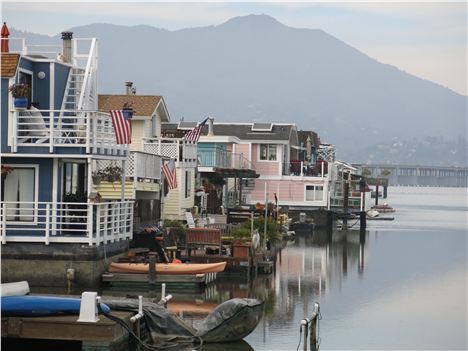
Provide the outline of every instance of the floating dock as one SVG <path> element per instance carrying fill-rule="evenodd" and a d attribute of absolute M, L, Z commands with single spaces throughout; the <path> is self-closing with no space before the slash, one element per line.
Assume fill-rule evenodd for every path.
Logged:
<path fill-rule="evenodd" d="M 5 349 L 20 349 L 17 346 L 29 340 L 36 340 L 63 341 L 72 344 L 81 344 L 81 351 L 102 350 L 102 351 L 113 350 L 127 350 L 131 348 L 128 332 L 119 324 L 100 314 L 98 322 L 94 323 L 77 322 L 78 315 L 51 316 L 45 317 L 1 317 L 1 323 L 2 345 Z M 122 320 L 131 328 L 130 318 L 135 313 L 129 312 L 113 312 L 110 314 Z"/>

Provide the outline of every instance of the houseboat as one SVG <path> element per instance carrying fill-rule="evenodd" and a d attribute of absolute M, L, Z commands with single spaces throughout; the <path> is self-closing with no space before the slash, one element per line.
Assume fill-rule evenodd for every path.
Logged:
<path fill-rule="evenodd" d="M 133 211 L 133 200 L 128 195 L 125 168 L 128 164 L 129 148 L 127 144 L 117 144 L 115 131 L 109 112 L 98 111 L 97 80 L 98 41 L 94 38 L 90 39 L 73 38 L 72 32 L 63 32 L 63 48 L 28 47 L 23 39 L 10 39 L 10 43 L 15 40 L 20 43 L 14 52 L 2 53 L 1 78 L 2 89 L 1 124 L 1 159 L 2 169 L 0 230 L 1 234 L 2 281 L 28 280 L 31 285 L 66 286 L 68 280 L 88 287 L 97 283 L 109 260 L 125 252 L 132 237 Z M 100 195 L 92 180 L 97 171 L 106 168 L 114 186 L 121 186 L 118 195 L 106 198 Z M 8 88 L 16 84 L 27 84 L 31 89 L 27 95 L 28 103 L 23 107 L 15 107 L 15 101 Z"/>

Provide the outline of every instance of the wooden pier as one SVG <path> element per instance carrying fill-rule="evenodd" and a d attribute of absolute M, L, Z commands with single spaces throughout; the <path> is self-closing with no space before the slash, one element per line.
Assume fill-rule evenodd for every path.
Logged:
<path fill-rule="evenodd" d="M 85 351 L 120 351 L 131 349 L 130 341 L 128 332 L 119 324 L 109 319 L 101 314 L 99 322 L 93 323 L 77 322 L 78 315 L 51 316 L 45 317 L 2 317 L 1 322 L 2 348 L 9 349 L 17 349 L 14 343 L 20 343 L 29 340 L 47 340 L 54 341 L 56 340 L 67 341 L 72 345 L 76 345 L 74 349 Z M 112 315 L 121 319 L 131 328 L 130 318 L 135 313 L 129 312 L 111 312 Z M 78 343 L 80 348 L 75 348 Z"/>

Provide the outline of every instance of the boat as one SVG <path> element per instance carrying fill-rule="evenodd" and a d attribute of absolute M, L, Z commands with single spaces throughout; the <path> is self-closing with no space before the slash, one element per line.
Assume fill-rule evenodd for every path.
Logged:
<path fill-rule="evenodd" d="M 81 298 L 73 298 L 53 296 L 33 295 L 25 295 L 23 296 L 1 296 L 1 312 L 2 316 L 29 317 L 48 316 L 68 314 L 77 315 L 80 313 Z M 106 305 L 101 303 L 99 305 L 99 311 L 105 313 L 110 313 L 110 308 Z"/>
<path fill-rule="evenodd" d="M 395 209 L 387 204 L 388 203 L 385 203 L 381 205 L 376 205 L 372 207 L 372 209 L 377 211 L 380 213 L 390 213 L 395 212 Z"/>
<path fill-rule="evenodd" d="M 173 314 L 168 310 L 159 304 L 148 302 L 143 302 L 143 312 L 145 316 L 145 322 L 152 340 L 162 341 L 169 340 L 176 343 L 183 340 L 190 340 L 202 339 L 204 343 L 214 343 L 238 341 L 250 334 L 257 326 L 263 315 L 263 302 L 256 299 L 240 298 L 235 298 L 224 302 L 211 311 L 207 317 L 197 322 L 191 323 Z M 138 311 L 138 300 L 105 300 L 104 302 L 113 310 Z"/>
<path fill-rule="evenodd" d="M 216 273 L 224 271 L 227 261 L 222 262 L 210 263 L 190 263 L 186 264 L 180 263 L 156 263 L 156 274 L 162 274 L 193 274 Z M 109 273 L 128 273 L 149 274 L 149 263 L 111 263 L 108 269 Z"/>

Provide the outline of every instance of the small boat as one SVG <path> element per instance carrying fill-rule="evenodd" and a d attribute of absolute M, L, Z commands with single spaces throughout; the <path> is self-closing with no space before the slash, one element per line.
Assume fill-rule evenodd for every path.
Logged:
<path fill-rule="evenodd" d="M 200 264 L 194 263 L 185 264 L 181 263 L 180 264 L 170 263 L 166 264 L 164 263 L 156 263 L 156 274 L 193 274 L 216 273 L 224 271 L 227 262 L 217 262 L 213 263 Z M 109 267 L 109 273 L 130 273 L 149 274 L 149 263 L 111 263 Z"/>
<path fill-rule="evenodd" d="M 387 204 L 388 203 L 383 203 L 385 204 L 373 206 L 372 209 L 377 211 L 380 213 L 390 213 L 395 212 L 395 209 Z"/>
<path fill-rule="evenodd" d="M 80 311 L 81 299 L 79 298 L 72 298 L 52 296 L 26 295 L 24 296 L 5 296 L 1 297 L 1 312 L 2 316 L 13 316 L 18 317 L 23 316 L 27 317 L 61 315 L 66 314 L 78 315 Z M 110 312 L 110 308 L 104 304 L 100 303 L 99 306 L 99 311 L 106 313 Z"/>

